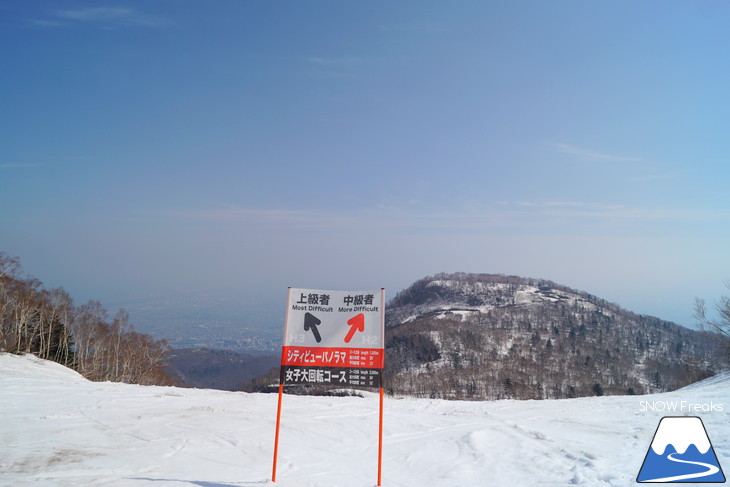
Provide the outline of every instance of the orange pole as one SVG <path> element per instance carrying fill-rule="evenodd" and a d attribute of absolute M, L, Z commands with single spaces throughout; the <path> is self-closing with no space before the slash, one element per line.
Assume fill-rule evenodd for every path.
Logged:
<path fill-rule="evenodd" d="M 380 386 L 380 396 L 379 419 L 379 429 L 378 452 L 378 463 L 377 482 L 377 486 L 380 487 L 381 485 L 382 463 L 382 453 L 383 431 L 383 410 L 384 388 Z"/>
<path fill-rule="evenodd" d="M 289 320 L 289 309 L 292 289 L 289 286 L 287 293 L 286 309 L 284 323 L 284 335 L 282 345 L 282 349 L 280 365 L 280 371 L 278 395 L 278 401 L 276 421 L 274 448 L 272 472 L 272 482 L 276 482 L 276 476 L 278 452 L 280 425 L 283 391 L 285 382 L 284 359 L 285 347 L 287 343 L 287 339 Z"/>
<path fill-rule="evenodd" d="M 381 288 L 381 304 L 382 304 L 380 312 L 380 345 L 381 353 L 383 353 L 382 362 L 380 366 L 380 386 L 379 390 L 380 394 L 379 415 L 379 428 L 378 451 L 378 462 L 377 483 L 377 487 L 381 487 L 382 473 L 382 461 L 383 425 L 383 411 L 385 370 L 384 372 L 385 334 L 385 288 Z"/>
<path fill-rule="evenodd" d="M 280 428 L 280 421 L 282 404 L 283 390 L 283 383 L 280 383 L 278 393 L 278 403 L 276 421 L 275 437 L 274 448 L 273 460 L 272 475 L 272 482 L 276 482 L 277 461 L 278 455 L 279 434 Z"/>

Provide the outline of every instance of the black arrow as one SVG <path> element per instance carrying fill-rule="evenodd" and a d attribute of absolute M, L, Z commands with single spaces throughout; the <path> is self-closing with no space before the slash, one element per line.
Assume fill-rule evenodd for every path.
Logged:
<path fill-rule="evenodd" d="M 311 330 L 317 343 L 321 342 L 321 337 L 319 332 L 317 326 L 321 324 L 321 320 L 309 313 L 306 313 L 304 320 L 304 330 L 309 331 Z"/>

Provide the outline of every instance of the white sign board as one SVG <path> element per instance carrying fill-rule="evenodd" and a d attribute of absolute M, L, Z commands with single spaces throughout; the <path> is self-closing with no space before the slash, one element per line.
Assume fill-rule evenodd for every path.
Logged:
<path fill-rule="evenodd" d="M 322 384 L 379 387 L 381 383 L 384 352 L 384 290 L 368 291 L 343 291 L 290 288 L 288 295 L 284 342 L 282 353 L 282 382 L 288 384 Z"/>

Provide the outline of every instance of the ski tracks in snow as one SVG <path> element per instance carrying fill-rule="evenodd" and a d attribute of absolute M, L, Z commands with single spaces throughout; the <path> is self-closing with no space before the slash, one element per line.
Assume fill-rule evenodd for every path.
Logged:
<path fill-rule="evenodd" d="M 0 354 L 0 441 L 0 484 L 16 487 L 151 487 L 372 487 L 376 481 L 377 453 L 378 394 L 365 393 L 363 398 L 284 397 L 277 483 L 270 482 L 277 395 L 238 393 L 88 382 L 59 367 Z M 462 402 L 388 397 L 385 401 L 383 487 L 474 485 L 619 487 L 633 484 L 662 413 L 639 412 L 640 400 L 681 400 L 730 403 L 730 375 L 723 380 L 664 395 L 637 397 L 609 397 L 546 401 Z M 706 423 L 718 452 L 730 449 L 730 429 L 722 415 L 708 415 Z"/>
<path fill-rule="evenodd" d="M 575 421 L 567 410 L 562 414 L 546 416 L 538 410 L 545 402 L 537 404 L 536 413 L 515 417 L 516 412 L 524 412 L 526 403 L 494 402 L 490 403 L 434 401 L 431 405 L 418 404 L 419 408 L 430 410 L 433 419 L 431 428 L 419 427 L 416 411 L 394 409 L 386 412 L 386 451 L 395 450 L 401 453 L 386 464 L 388 471 L 395 469 L 397 478 L 409 472 L 415 473 L 414 483 L 422 485 L 435 480 L 438 485 L 493 485 L 534 486 L 539 478 L 561 479 L 556 485 L 624 486 L 631 479 L 630 474 L 614 474 L 603 459 L 600 444 L 596 447 L 595 435 L 602 435 L 600 420 L 580 425 L 584 435 L 576 434 Z M 515 452 L 508 456 L 502 452 Z"/>

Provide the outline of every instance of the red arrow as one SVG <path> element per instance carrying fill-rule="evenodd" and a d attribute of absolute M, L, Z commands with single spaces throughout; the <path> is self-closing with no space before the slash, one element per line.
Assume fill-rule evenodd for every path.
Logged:
<path fill-rule="evenodd" d="M 364 318 L 364 314 L 360 313 L 347 321 L 347 324 L 351 326 L 351 327 L 344 339 L 345 343 L 349 343 L 357 331 L 364 332 L 365 328 Z"/>

